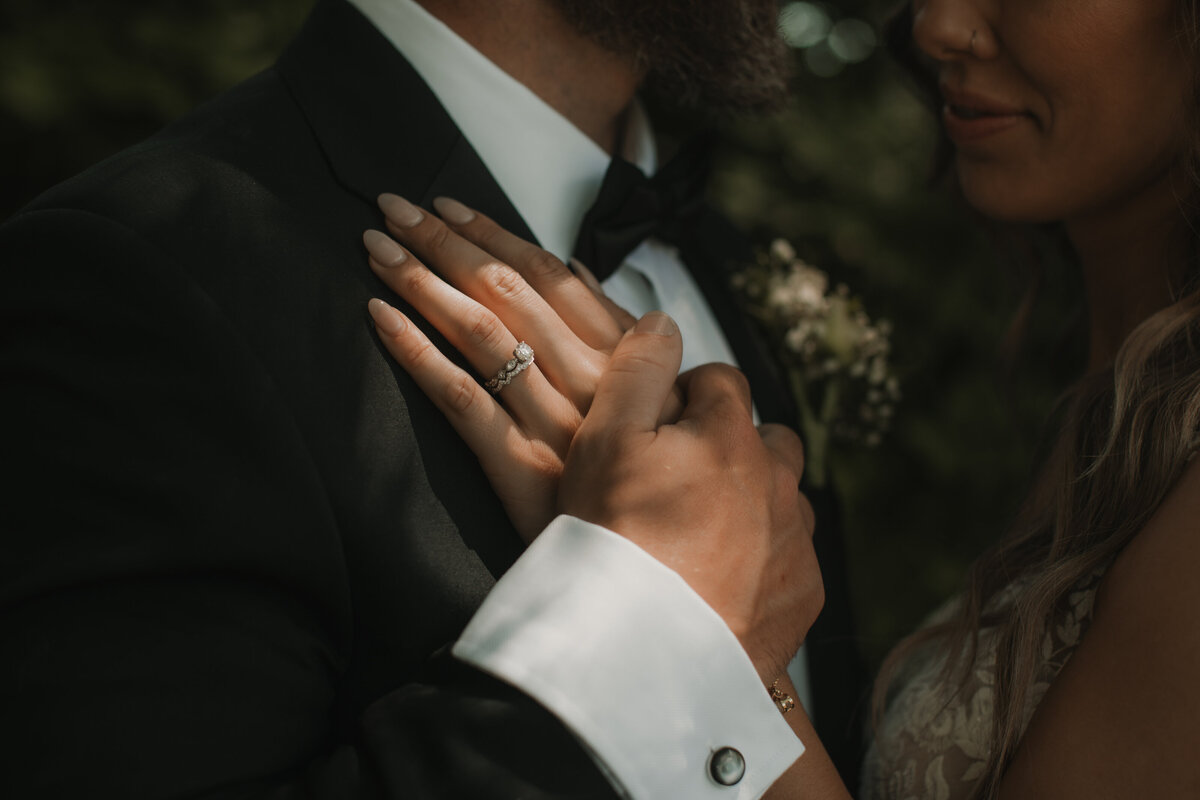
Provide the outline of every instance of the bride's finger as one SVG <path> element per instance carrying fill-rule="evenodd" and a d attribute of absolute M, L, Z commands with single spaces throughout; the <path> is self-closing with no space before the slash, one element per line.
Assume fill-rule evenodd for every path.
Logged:
<path fill-rule="evenodd" d="M 408 250 L 400 248 L 386 236 L 377 232 L 363 235 L 367 246 L 384 265 L 406 253 L 413 253 L 457 288 L 495 313 L 515 336 L 539 347 L 539 360 L 548 379 L 582 411 L 588 407 L 602 364 L 598 363 L 596 350 L 579 339 L 558 314 L 514 269 L 460 236 L 435 216 L 423 212 L 401 198 L 384 194 L 380 199 L 391 232 Z M 400 287 L 381 274 L 392 289 L 400 291 Z"/>
<path fill-rule="evenodd" d="M 582 341 L 597 349 L 612 351 L 624 331 L 589 287 L 581 280 L 556 256 L 510 232 L 486 216 L 451 198 L 439 197 L 433 201 L 434 207 L 448 225 L 466 239 L 516 270 L 525 280 L 558 314 Z"/>
<path fill-rule="evenodd" d="M 628 330 L 636 324 L 637 318 L 608 297 L 603 288 L 593 273 L 580 261 L 573 257 L 569 263 L 571 269 L 583 282 L 614 319 L 623 333 Z"/>
<path fill-rule="evenodd" d="M 495 314 L 445 282 L 383 234 L 369 231 L 364 237 L 370 251 L 369 264 L 374 271 L 424 318 L 440 331 L 482 376 L 489 379 L 512 358 L 518 340 Z M 541 369 L 535 364 L 504 390 L 504 401 L 526 434 L 565 449 L 577 425 L 580 412 L 574 404 L 547 381 Z M 529 343 L 536 348 L 540 346 L 539 339 Z M 589 350 L 593 358 L 599 357 Z"/>
<path fill-rule="evenodd" d="M 443 414 L 474 452 L 487 453 L 497 450 L 509 436 L 520 435 L 519 426 L 475 379 L 444 356 L 412 322 L 398 310 L 379 299 L 371 299 L 367 305 L 381 340 L 390 354 L 408 373 Z"/>
<path fill-rule="evenodd" d="M 498 495 L 504 500 L 507 513 L 527 541 L 545 526 L 553 515 L 554 483 L 561 472 L 562 456 L 543 444 L 529 439 L 516 423 L 494 399 L 472 376 L 449 361 L 409 319 L 382 300 L 372 298 L 367 306 L 385 348 L 437 407 L 476 456 Z"/>

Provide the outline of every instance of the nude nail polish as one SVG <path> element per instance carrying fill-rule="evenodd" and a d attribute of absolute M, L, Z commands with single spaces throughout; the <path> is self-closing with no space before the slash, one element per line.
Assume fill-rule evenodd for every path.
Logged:
<path fill-rule="evenodd" d="M 368 302 L 368 310 L 375 324 L 383 331 L 391 335 L 397 335 L 403 332 L 406 326 L 404 317 L 395 309 L 380 299 L 374 298 Z"/>
<path fill-rule="evenodd" d="M 464 225 L 475 219 L 476 213 L 468 207 L 456 200 L 446 197 L 438 197 L 433 200 L 434 207 L 442 218 L 447 222 L 453 225 Z"/>
<path fill-rule="evenodd" d="M 363 233 L 363 242 L 371 257 L 379 264 L 384 267 L 395 266 L 407 260 L 407 254 L 404 249 L 386 234 L 376 230 L 369 229 Z"/>
<path fill-rule="evenodd" d="M 380 194 L 377 204 L 392 223 L 402 228 L 411 228 L 423 221 L 424 215 L 422 211 L 404 198 L 390 193 Z"/>

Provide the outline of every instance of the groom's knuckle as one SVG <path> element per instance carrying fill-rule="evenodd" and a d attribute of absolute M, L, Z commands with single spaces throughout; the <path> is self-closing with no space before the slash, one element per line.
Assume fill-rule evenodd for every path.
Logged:
<path fill-rule="evenodd" d="M 770 484 L 775 494 L 774 501 L 783 506 L 793 506 L 799 509 L 801 497 L 798 487 L 798 478 L 792 469 L 782 462 L 773 459 L 770 470 L 772 476 Z"/>
<path fill-rule="evenodd" d="M 801 523 L 804 529 L 810 536 L 815 534 L 816 520 L 815 512 L 808 498 L 797 490 L 796 497 L 797 508 Z"/>
<path fill-rule="evenodd" d="M 768 462 L 762 458 L 763 445 L 757 431 L 748 420 L 742 421 L 743 411 L 735 400 L 726 396 L 714 400 L 710 410 L 713 417 L 721 422 L 719 445 L 723 451 L 736 455 L 738 463 L 748 470 L 765 469 L 769 471 L 775 462 L 772 460 Z"/>
<path fill-rule="evenodd" d="M 749 392 L 749 384 L 744 373 L 732 366 L 723 364 L 713 364 L 708 366 L 712 380 L 723 387 L 727 391 L 734 394 L 745 394 Z"/>
<path fill-rule="evenodd" d="M 778 426 L 767 429 L 766 433 L 769 437 L 770 446 L 776 455 L 778 463 L 797 479 L 803 472 L 804 460 L 805 458 L 803 444 L 797 435 L 789 429 Z"/>
<path fill-rule="evenodd" d="M 738 369 L 728 365 L 720 364 L 708 364 L 698 369 L 703 372 L 703 379 L 716 393 L 720 395 L 723 402 L 741 415 L 750 396 L 750 388 L 746 376 Z"/>

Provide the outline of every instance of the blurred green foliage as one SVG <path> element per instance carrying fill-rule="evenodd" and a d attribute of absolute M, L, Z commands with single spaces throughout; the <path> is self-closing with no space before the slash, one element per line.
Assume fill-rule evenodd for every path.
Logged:
<path fill-rule="evenodd" d="M 0 218 L 6 217 L 47 187 L 149 134 L 206 99 L 270 64 L 302 21 L 311 5 L 310 0 L 259 0 L 253 4 L 236 0 L 110 0 L 102 3 L 77 0 L 0 0 L 0 149 L 5 155 L 0 167 Z"/>
<path fill-rule="evenodd" d="M 895 68 L 877 48 L 866 60 L 830 67 L 829 54 L 797 52 L 799 75 L 794 98 L 784 112 L 770 119 L 746 119 L 725 126 L 711 197 L 764 245 L 777 236 L 787 237 L 804 257 L 862 295 L 873 318 L 894 321 L 894 357 L 905 391 L 893 432 L 878 450 L 835 454 L 835 482 L 844 504 L 852 581 L 866 650 L 873 660 L 958 587 L 967 564 L 1001 532 L 1025 486 L 1043 419 L 1074 368 L 1070 347 L 1058 352 L 1075 289 L 1066 278 L 1035 320 L 1030 346 L 1042 354 L 1002 380 L 995 349 L 1006 328 L 1020 283 L 966 209 L 943 189 L 931 187 L 928 179 L 935 128 L 933 117 L 915 101 Z M 152 132 L 200 102 L 269 64 L 302 21 L 311 0 L 228 0 L 89 2 L 0 0 L 0 218 L 8 216 L 42 190 Z M 831 19 L 856 17 L 878 22 L 878 3 L 848 1 L 820 6 Z"/>

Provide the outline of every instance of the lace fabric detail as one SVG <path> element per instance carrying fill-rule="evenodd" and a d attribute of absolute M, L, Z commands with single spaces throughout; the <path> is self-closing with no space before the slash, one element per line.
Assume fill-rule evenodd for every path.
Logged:
<path fill-rule="evenodd" d="M 941 678 L 947 655 L 932 644 L 914 654 L 903 666 L 893 686 L 892 696 L 863 764 L 862 793 L 864 800 L 961 800 L 970 797 L 980 782 L 987 761 L 994 703 L 994 667 L 999 637 L 993 629 L 981 633 L 976 658 L 963 691 L 952 694 Z M 1095 594 L 1103 575 L 1103 569 L 1088 577 L 1066 598 L 1043 642 L 1040 667 L 1023 714 L 1022 731 L 1026 727 L 1051 684 L 1079 644 L 1091 620 Z M 932 625 L 950 618 L 958 606 L 955 599 L 941 608 L 926 623 Z M 998 598 L 1002 606 L 1012 601 L 1025 586 L 1015 583 Z"/>

